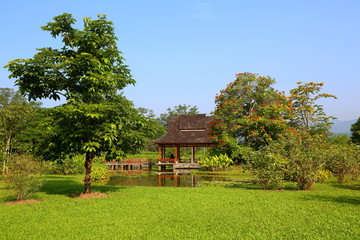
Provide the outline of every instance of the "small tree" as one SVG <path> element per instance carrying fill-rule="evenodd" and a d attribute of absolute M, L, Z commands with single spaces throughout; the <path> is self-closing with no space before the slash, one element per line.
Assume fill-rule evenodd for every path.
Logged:
<path fill-rule="evenodd" d="M 11 61 L 5 66 L 11 73 L 10 77 L 16 78 L 16 83 L 23 94 L 27 95 L 29 99 L 38 99 L 47 98 L 57 100 L 62 96 L 66 99 L 66 103 L 51 110 L 53 132 L 49 147 L 58 152 L 69 154 L 85 154 L 85 170 L 84 193 L 90 193 L 92 161 L 94 157 L 104 152 L 108 158 L 114 158 L 139 149 L 147 135 L 153 133 L 148 124 L 150 120 L 137 112 L 133 104 L 117 93 L 129 84 L 135 84 L 117 46 L 117 40 L 112 22 L 108 21 L 105 15 L 98 15 L 98 19 L 84 18 L 84 29 L 77 29 L 72 26 L 76 21 L 71 14 L 66 13 L 55 17 L 53 22 L 47 23 L 42 29 L 49 32 L 55 38 L 60 37 L 64 45 L 61 49 L 41 48 L 31 59 L 18 59 Z"/>

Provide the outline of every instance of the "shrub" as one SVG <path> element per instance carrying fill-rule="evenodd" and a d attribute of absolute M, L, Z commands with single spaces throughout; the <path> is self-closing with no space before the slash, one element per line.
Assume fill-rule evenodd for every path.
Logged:
<path fill-rule="evenodd" d="M 109 173 L 107 169 L 103 166 L 93 166 L 91 176 L 92 176 L 92 180 L 97 181 L 105 181 L 109 179 Z"/>
<path fill-rule="evenodd" d="M 305 132 L 299 133 L 296 132 L 290 133 L 285 138 L 275 142 L 272 145 L 272 151 L 287 160 L 287 166 L 288 174 L 292 176 L 300 190 L 310 190 L 317 179 L 318 171 L 322 169 L 327 160 L 326 152 L 329 146 L 323 135 L 311 135 Z"/>
<path fill-rule="evenodd" d="M 325 169 L 326 170 L 319 170 L 317 173 L 317 180 L 315 181 L 319 182 L 323 182 L 327 179 L 332 177 L 333 175 L 330 171 Z"/>
<path fill-rule="evenodd" d="M 233 162 L 227 155 L 223 154 L 219 155 L 211 156 L 206 156 L 201 160 L 198 162 L 201 166 L 202 167 L 207 170 L 212 171 L 224 170 L 232 164 Z"/>
<path fill-rule="evenodd" d="M 263 147 L 256 151 L 251 149 L 244 152 L 243 155 L 248 162 L 248 165 L 251 170 L 258 178 L 260 183 L 264 189 L 269 189 L 280 188 L 284 178 L 295 181 L 299 189 L 304 190 L 311 190 L 318 177 L 319 171 L 322 170 L 327 160 L 327 154 L 326 152 L 329 147 L 323 135 L 311 135 L 306 132 L 289 132 L 286 136 L 275 141 L 271 141 L 268 146 Z"/>
<path fill-rule="evenodd" d="M 358 177 L 360 170 L 360 150 L 358 146 L 354 144 L 335 144 L 337 145 L 332 145 L 332 147 L 328 149 L 328 159 L 329 157 L 328 167 L 331 172 L 333 172 L 336 177 L 338 182 L 341 183 L 347 182 L 349 178 L 356 180 Z"/>
<path fill-rule="evenodd" d="M 80 174 L 84 172 L 84 167 L 85 157 L 82 155 L 75 155 L 77 156 L 69 157 L 71 156 L 68 157 L 63 160 L 56 162 L 46 162 L 46 168 L 47 168 L 46 172 L 49 174 L 69 175 Z"/>
<path fill-rule="evenodd" d="M 5 177 L 6 182 L 6 186 L 11 189 L 13 189 L 16 195 L 16 200 L 23 200 L 30 195 L 35 192 L 41 187 L 42 183 L 39 177 L 42 171 L 41 162 L 38 161 L 27 156 L 20 155 L 13 158 L 10 163 L 9 170 Z"/>
<path fill-rule="evenodd" d="M 274 189 L 281 189 L 283 185 L 284 176 L 286 172 L 286 167 L 287 161 L 282 157 L 271 152 L 268 147 L 263 147 L 257 151 L 250 149 L 243 155 L 247 162 L 247 166 L 257 178 L 259 183 L 263 189 L 267 190 Z"/>

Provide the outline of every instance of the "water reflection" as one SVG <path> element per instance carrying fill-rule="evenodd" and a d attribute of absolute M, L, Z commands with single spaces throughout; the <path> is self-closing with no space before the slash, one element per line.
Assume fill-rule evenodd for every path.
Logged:
<path fill-rule="evenodd" d="M 225 181 L 230 180 L 222 177 L 202 176 L 191 174 L 189 170 L 180 170 L 160 172 L 156 171 L 134 171 L 131 170 L 127 171 L 113 172 L 113 175 L 110 179 L 108 185 L 117 186 L 140 186 L 163 187 L 197 187 L 201 185 L 201 181 Z"/>

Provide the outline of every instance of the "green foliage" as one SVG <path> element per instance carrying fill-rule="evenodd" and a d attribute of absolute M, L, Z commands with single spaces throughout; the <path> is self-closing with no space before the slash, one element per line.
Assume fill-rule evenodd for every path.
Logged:
<path fill-rule="evenodd" d="M 147 118 L 139 115 L 131 102 L 121 96 L 115 96 L 112 100 L 106 101 L 100 104 L 96 104 L 74 103 L 70 105 L 65 105 L 58 108 L 54 108 L 52 112 L 55 128 L 54 130 L 56 141 L 61 140 L 61 150 L 70 153 L 80 153 L 91 152 L 99 156 L 102 152 L 107 160 L 125 157 L 125 153 L 133 153 L 142 149 L 142 145 L 147 137 L 151 136 L 152 132 L 152 127 Z M 56 147 L 60 147 L 58 143 Z"/>
<path fill-rule="evenodd" d="M 288 174 L 292 176 L 297 185 L 300 190 L 308 190 L 312 189 L 313 185 L 316 181 L 319 170 L 322 170 L 327 161 L 327 156 L 326 152 L 329 146 L 328 146 L 326 137 L 322 135 L 311 135 L 305 132 L 299 132 L 294 131 L 287 134 L 285 138 L 273 143 L 270 147 L 272 152 L 276 154 L 287 162 L 287 168 Z"/>
<path fill-rule="evenodd" d="M 211 156 L 207 156 L 201 160 L 198 161 L 198 162 L 201 166 L 203 169 L 213 171 L 224 170 L 232 164 L 233 164 L 233 162 L 227 155 L 223 154 L 219 155 Z"/>
<path fill-rule="evenodd" d="M 339 134 L 341 135 L 335 135 L 330 137 L 329 139 L 329 143 L 332 144 L 348 144 L 350 141 L 350 139 L 348 135 L 344 134 Z"/>
<path fill-rule="evenodd" d="M 21 96 L 20 92 L 9 88 L 0 88 L 0 136 L 2 140 L 0 143 L 1 151 L 10 154 L 13 152 L 18 151 L 21 147 L 19 143 L 19 135 L 27 128 L 29 123 L 38 110 L 40 104 L 33 102 L 27 102 L 25 98 Z"/>
<path fill-rule="evenodd" d="M 158 158 L 158 152 L 145 151 L 141 151 L 141 152 L 133 154 L 130 154 L 126 155 L 126 158 L 129 159 L 147 159 L 152 161 L 150 162 L 157 162 Z"/>
<path fill-rule="evenodd" d="M 110 175 L 106 167 L 104 166 L 94 166 L 92 170 L 92 180 L 97 181 L 105 181 L 109 180 Z"/>
<path fill-rule="evenodd" d="M 329 170 L 325 169 L 323 170 L 318 170 L 317 175 L 317 180 L 315 181 L 320 182 L 324 182 L 325 180 L 330 178 L 334 176 L 333 175 Z"/>
<path fill-rule="evenodd" d="M 236 147 L 236 144 L 242 144 L 256 148 L 266 145 L 271 141 L 278 138 L 283 131 L 289 127 L 286 119 L 290 117 L 291 103 L 286 97 L 283 92 L 279 92 L 271 86 L 276 82 L 270 77 L 262 77 L 257 74 L 247 73 L 238 73 L 234 82 L 229 83 L 225 89 L 220 91 L 221 95 L 216 95 L 216 108 L 212 115 L 215 119 L 211 126 L 212 128 L 211 138 L 222 145 L 229 147 Z M 231 157 L 235 157 L 233 152 L 237 149 L 229 149 Z"/>
<path fill-rule="evenodd" d="M 336 175 L 337 179 L 339 183 L 343 183 L 350 179 L 356 179 L 359 177 L 360 169 L 360 149 L 357 145 L 353 144 L 338 144 L 330 146 L 327 150 L 328 159 L 327 168 Z"/>
<path fill-rule="evenodd" d="M 117 90 L 122 89 L 129 84 L 133 84 L 136 82 L 131 78 L 130 71 L 124 63 L 124 59 L 117 47 L 116 38 L 112 22 L 107 20 L 105 15 L 98 15 L 98 19 L 84 18 L 84 26 L 82 30 L 73 27 L 76 21 L 71 14 L 65 13 L 53 18 L 54 22 L 47 23 L 42 29 L 49 32 L 53 38 L 60 38 L 64 46 L 59 49 L 54 49 L 50 47 L 40 48 L 36 54 L 30 59 L 18 59 L 11 61 L 5 66 L 11 73 L 10 77 L 16 79 L 16 83 L 19 87 L 20 91 L 31 99 L 38 99 L 47 98 L 57 100 L 63 95 L 67 100 L 72 99 L 76 101 L 93 102 L 98 102 L 109 96 L 116 94 Z"/>
<path fill-rule="evenodd" d="M 174 108 L 173 109 L 169 108 L 167 109 L 167 113 L 160 114 L 159 120 L 159 124 L 162 126 L 166 127 L 167 125 L 167 123 L 168 117 L 173 116 L 181 115 L 186 114 L 197 114 L 199 113 L 198 108 L 197 106 L 193 106 L 184 104 L 182 105 L 174 106 Z"/>
<path fill-rule="evenodd" d="M 326 93 L 320 93 L 322 86 L 323 88 L 324 83 L 319 83 L 309 82 L 307 83 L 297 82 L 298 86 L 297 88 L 290 90 L 290 98 L 292 99 L 294 111 L 294 116 L 291 120 L 292 126 L 298 129 L 309 131 L 314 133 L 323 134 L 330 134 L 331 123 L 329 121 L 336 118 L 330 116 L 326 116 L 322 105 L 316 103 L 316 101 L 322 98 L 332 98 L 337 99 L 337 97 L 333 95 Z"/>
<path fill-rule="evenodd" d="M 47 164 L 47 170 L 48 174 L 70 175 L 72 175 L 79 174 L 84 172 L 84 165 L 85 159 L 84 155 L 77 155 L 75 156 L 66 156 L 64 159 L 53 162 L 46 162 Z"/>
<path fill-rule="evenodd" d="M 39 177 L 42 172 L 42 167 L 40 162 L 27 156 L 22 155 L 18 155 L 12 157 L 10 164 L 9 170 L 5 177 L 6 186 L 14 191 L 16 196 L 16 200 L 23 200 L 35 192 L 38 191 L 42 184 L 42 182 Z"/>
<path fill-rule="evenodd" d="M 154 134 L 151 138 L 147 138 L 145 142 L 142 150 L 145 151 L 157 151 L 158 147 L 153 141 L 159 138 L 166 133 L 166 127 L 164 127 L 160 119 L 161 118 L 155 118 L 155 114 L 154 114 L 153 110 L 148 109 L 144 108 L 137 108 L 140 114 L 146 117 L 151 121 L 149 121 L 152 125 L 151 129 L 152 128 L 154 132 Z"/>
<path fill-rule="evenodd" d="M 356 144 L 360 144 L 360 116 L 357 121 L 356 123 L 355 121 L 355 123 L 351 125 L 351 129 L 350 129 L 352 134 L 351 135 L 351 141 Z"/>
<path fill-rule="evenodd" d="M 259 150 L 254 150 L 249 148 L 243 155 L 247 162 L 247 166 L 257 178 L 259 183 L 263 189 L 267 190 L 274 189 L 280 189 L 283 187 L 283 183 L 285 176 L 287 172 L 287 167 L 288 161 L 284 158 L 276 153 L 272 152 L 270 146 L 260 148 Z"/>

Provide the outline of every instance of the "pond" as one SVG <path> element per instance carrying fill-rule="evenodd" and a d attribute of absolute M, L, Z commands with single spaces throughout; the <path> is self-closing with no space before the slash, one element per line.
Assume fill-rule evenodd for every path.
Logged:
<path fill-rule="evenodd" d="M 245 180 L 241 181 L 226 177 L 217 176 L 215 175 L 207 176 L 192 174 L 188 171 L 168 171 L 164 172 L 154 171 L 140 171 L 133 170 L 129 171 L 113 171 L 108 185 L 115 186 L 139 186 L 162 187 L 198 187 L 212 185 L 226 185 L 245 184 L 249 184 L 250 182 Z"/>

